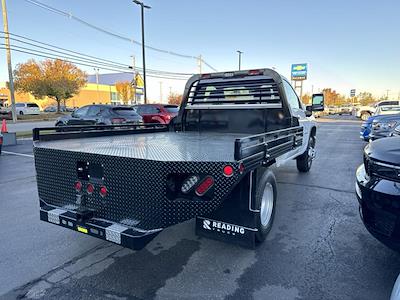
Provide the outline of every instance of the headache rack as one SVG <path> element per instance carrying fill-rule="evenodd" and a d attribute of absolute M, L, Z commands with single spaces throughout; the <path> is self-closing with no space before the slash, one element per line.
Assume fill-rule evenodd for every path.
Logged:
<path fill-rule="evenodd" d="M 282 105 L 278 87 L 272 77 L 263 76 L 249 76 L 246 78 L 222 78 L 200 79 L 194 82 L 189 91 L 186 109 L 203 109 L 208 107 L 214 109 L 234 108 L 239 109 L 247 107 L 252 108 L 281 108 Z"/>
<path fill-rule="evenodd" d="M 269 163 L 274 161 L 278 157 L 293 149 L 302 145 L 303 133 L 303 127 L 298 126 L 296 127 L 288 128 L 241 138 L 235 139 L 235 147 L 234 156 L 235 160 L 247 163 L 247 166 L 252 165 L 256 165 L 262 163 Z"/>

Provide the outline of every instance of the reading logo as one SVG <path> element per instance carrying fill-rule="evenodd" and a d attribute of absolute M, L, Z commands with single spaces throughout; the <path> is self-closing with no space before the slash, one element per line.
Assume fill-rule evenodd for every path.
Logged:
<path fill-rule="evenodd" d="M 204 219 L 203 222 L 203 228 L 209 230 L 215 230 L 222 233 L 235 235 L 236 233 L 241 234 L 245 234 L 245 228 L 240 226 L 224 223 L 225 222 L 212 221 Z"/>

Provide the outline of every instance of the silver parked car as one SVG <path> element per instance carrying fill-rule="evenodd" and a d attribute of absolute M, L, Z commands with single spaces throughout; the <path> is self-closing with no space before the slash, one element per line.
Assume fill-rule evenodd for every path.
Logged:
<path fill-rule="evenodd" d="M 391 115 L 386 115 L 378 116 L 373 120 L 371 128 L 371 133 L 369 134 L 369 138 L 373 140 L 379 139 L 381 138 L 393 136 L 395 130 L 400 129 L 400 114 L 393 114 Z"/>
<path fill-rule="evenodd" d="M 40 114 L 40 110 L 39 106 L 35 103 L 25 103 L 19 102 L 15 104 L 16 113 L 19 115 L 38 115 Z"/>

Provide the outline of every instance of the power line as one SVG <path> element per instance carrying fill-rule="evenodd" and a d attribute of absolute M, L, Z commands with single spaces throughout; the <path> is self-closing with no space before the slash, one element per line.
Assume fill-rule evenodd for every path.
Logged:
<path fill-rule="evenodd" d="M 30 51 L 18 49 L 13 48 L 16 46 L 12 46 L 11 45 L 10 50 L 15 51 L 20 53 L 29 54 L 35 56 L 51 59 L 56 59 L 81 65 L 89 67 L 98 68 L 111 71 L 118 72 L 130 73 L 135 74 L 132 70 L 128 71 L 121 68 L 106 67 L 88 63 L 79 61 L 76 61 L 72 59 L 66 58 L 62 58 L 44 53 L 37 50 L 26 48 Z M 165 75 L 158 73 L 149 73 L 149 77 L 169 79 L 178 80 L 187 80 L 187 78 L 170 75 Z M 5 47 L 0 47 L 0 49 L 8 49 Z M 0 44 L 2 46 L 4 46 L 4 44 Z M 23 47 L 18 47 L 21 48 Z M 30 52 L 33 51 L 35 52 Z"/>
<path fill-rule="evenodd" d="M 62 57 L 75 60 L 92 63 L 109 67 L 117 68 L 121 68 L 125 70 L 129 70 L 133 69 L 133 67 L 129 65 L 105 59 L 75 51 L 74 51 L 56 46 L 50 44 L 27 38 L 21 35 L 10 33 L 10 35 L 20 37 L 23 39 L 26 39 L 34 43 L 30 43 L 16 38 L 12 38 L 10 39 L 20 43 L 57 53 L 57 54 L 45 52 L 30 48 L 23 47 L 16 45 L 12 46 L 25 50 L 33 51 L 38 52 L 42 54 L 55 56 L 54 55 L 60 56 L 58 53 L 62 54 Z M 149 69 L 150 72 L 167 75 L 178 76 L 190 76 L 194 74 L 189 73 L 180 73 Z M 49 48 L 50 47 L 63 50 L 63 51 L 56 50 Z M 69 54 L 68 52 L 75 53 L 79 55 Z M 140 68 L 135 68 L 140 71 L 143 70 Z M 47 45 L 48 47 L 44 47 L 40 45 Z"/>
<path fill-rule="evenodd" d="M 35 0 L 24 0 L 24 1 L 51 12 L 68 18 L 76 21 L 86 26 L 103 33 L 118 39 L 133 43 L 137 45 L 142 45 L 141 43 L 135 40 L 117 33 L 111 31 L 90 23 L 81 18 L 75 16 L 70 13 L 56 8 Z M 145 48 L 162 53 L 172 55 L 179 57 L 193 59 L 199 59 L 199 57 L 194 56 L 175 52 L 154 47 L 145 44 Z M 213 71 L 217 72 L 217 70 L 208 63 L 201 58 L 201 61 Z"/>
<path fill-rule="evenodd" d="M 50 47 L 61 50 L 73 53 L 74 54 L 75 54 L 92 58 L 96 59 L 100 59 L 97 57 L 93 56 L 79 52 L 71 50 L 66 49 L 58 46 L 53 45 L 43 42 L 36 40 L 20 35 L 12 33 L 9 33 L 9 35 L 21 38 L 29 41 L 32 42 Z M 113 63 L 120 64 L 124 66 L 130 66 L 125 64 L 124 64 L 113 61 L 107 59 L 101 58 L 102 61 L 105 61 Z M 13 40 L 20 42 L 38 47 L 40 47 L 35 45 L 15 38 L 10 38 Z M 5 33 L 2 31 L 0 31 L 0 33 Z M 46 48 L 42 47 L 45 49 L 48 49 Z"/>

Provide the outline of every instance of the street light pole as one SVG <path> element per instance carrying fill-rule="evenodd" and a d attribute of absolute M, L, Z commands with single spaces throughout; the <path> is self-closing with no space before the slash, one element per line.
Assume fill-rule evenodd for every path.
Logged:
<path fill-rule="evenodd" d="M 146 81 L 146 76 L 145 57 L 145 44 L 144 25 L 144 10 L 145 8 L 150 9 L 151 7 L 146 5 L 142 2 L 137 0 L 133 0 L 134 3 L 141 6 L 141 20 L 142 40 L 142 52 L 143 70 L 143 74 L 144 94 L 144 103 L 147 104 L 147 100 Z"/>
<path fill-rule="evenodd" d="M 239 62 L 239 72 L 241 69 L 241 56 L 243 52 L 239 50 L 237 50 Z"/>
<path fill-rule="evenodd" d="M 96 79 L 97 93 L 97 101 L 100 105 L 99 87 L 99 68 L 94 68 L 95 72 Z"/>
<path fill-rule="evenodd" d="M 7 12 L 6 8 L 6 4 L 5 0 L 2 0 L 2 6 L 3 24 L 5 36 L 5 40 L 6 52 L 8 69 L 9 77 L 9 84 L 11 103 L 11 109 L 13 122 L 15 123 L 17 120 L 15 104 L 14 84 L 13 80 L 13 76 L 11 60 L 10 41 L 9 37 L 8 24 Z"/>

